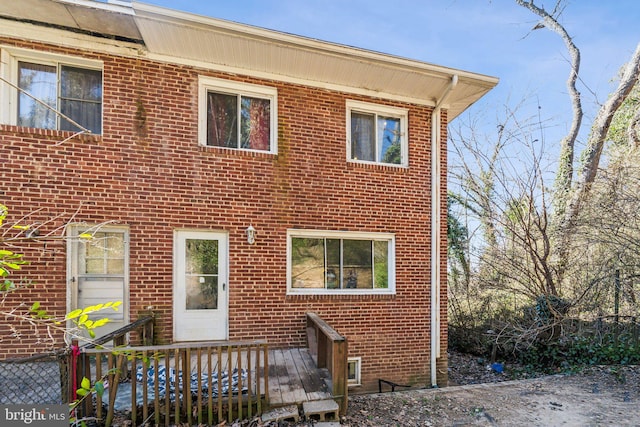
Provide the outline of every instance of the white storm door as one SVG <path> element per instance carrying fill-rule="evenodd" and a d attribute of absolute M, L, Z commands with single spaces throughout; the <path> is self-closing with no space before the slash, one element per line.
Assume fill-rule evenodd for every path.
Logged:
<path fill-rule="evenodd" d="M 178 231 L 175 236 L 174 251 L 175 272 L 174 285 L 174 341 L 185 341 L 226 340 L 228 336 L 228 291 L 227 282 L 228 278 L 227 253 L 228 239 L 226 233 L 202 231 Z"/>
<path fill-rule="evenodd" d="M 69 275 L 70 311 L 77 309 L 108 302 L 121 302 L 122 304 L 117 311 L 106 309 L 88 315 L 91 321 L 106 317 L 110 319 L 109 323 L 95 330 L 96 336 L 100 337 L 125 326 L 129 321 L 128 281 L 129 275 L 129 232 L 126 228 L 103 226 L 96 231 L 79 227 L 70 228 L 71 234 L 69 240 Z M 87 238 L 80 238 L 81 233 L 88 234 Z"/>

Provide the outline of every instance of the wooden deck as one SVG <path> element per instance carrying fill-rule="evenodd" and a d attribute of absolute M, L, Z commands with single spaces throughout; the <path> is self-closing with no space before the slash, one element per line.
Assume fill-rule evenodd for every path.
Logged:
<path fill-rule="evenodd" d="M 73 393 L 86 377 L 93 383 L 103 379 L 105 373 L 109 385 L 108 402 L 103 405 L 92 405 L 92 399 L 87 399 L 77 409 L 82 416 L 96 416 L 110 426 L 116 413 L 116 402 L 130 408 L 131 422 L 136 423 L 139 415 L 148 420 L 153 414 L 156 425 L 180 424 L 182 419 L 188 424 L 228 420 L 229 424 L 234 420 L 261 413 L 267 409 L 330 400 L 340 415 L 345 415 L 348 403 L 347 374 L 347 341 L 315 313 L 307 313 L 307 348 L 270 349 L 266 341 L 257 340 L 242 342 L 191 342 L 166 345 L 120 346 L 117 352 L 104 348 L 83 347 L 79 355 L 68 352 L 67 367 L 76 362 L 75 375 L 69 375 L 61 393 L 71 401 Z M 127 333 L 132 324 L 111 334 L 114 343 Z"/>
<path fill-rule="evenodd" d="M 300 404 L 304 402 L 328 399 L 332 398 L 330 383 L 330 372 L 326 369 L 318 369 L 307 348 L 296 348 L 294 349 L 275 349 L 269 350 L 269 403 L 271 407 L 276 407 L 294 404 Z"/>

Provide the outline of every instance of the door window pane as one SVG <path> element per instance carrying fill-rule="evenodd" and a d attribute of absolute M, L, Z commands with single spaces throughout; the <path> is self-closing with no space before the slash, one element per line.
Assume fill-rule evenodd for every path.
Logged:
<path fill-rule="evenodd" d="M 124 272 L 124 260 L 122 259 L 108 259 L 107 262 L 107 272 L 110 274 L 123 274 Z"/>
<path fill-rule="evenodd" d="M 84 272 L 84 273 L 93 274 L 104 274 L 105 272 L 104 263 L 103 259 L 87 259 L 86 262 L 86 268 Z"/>
<path fill-rule="evenodd" d="M 196 239 L 187 239 L 185 243 L 185 273 L 186 295 L 186 310 L 218 309 L 218 288 L 219 284 L 218 267 L 218 240 Z"/>
<path fill-rule="evenodd" d="M 124 247 L 124 233 L 112 232 L 94 232 L 92 238 L 86 241 L 82 240 L 79 245 L 81 267 L 80 271 L 86 274 L 107 274 L 120 275 L 124 274 L 124 264 L 125 260 Z"/>
<path fill-rule="evenodd" d="M 51 107 L 56 109 L 57 89 L 57 74 L 55 66 L 42 65 L 24 62 L 18 62 L 18 86 L 33 96 L 39 99 Z M 18 98 L 18 125 L 22 126 L 47 129 L 56 129 L 56 116 L 52 109 L 47 108 L 22 92 L 20 92 Z"/>
<path fill-rule="evenodd" d="M 187 275 L 186 280 L 186 310 L 218 309 L 218 280 L 217 276 L 191 275 Z"/>
<path fill-rule="evenodd" d="M 186 239 L 186 272 L 189 274 L 218 274 L 218 240 L 206 240 Z"/>

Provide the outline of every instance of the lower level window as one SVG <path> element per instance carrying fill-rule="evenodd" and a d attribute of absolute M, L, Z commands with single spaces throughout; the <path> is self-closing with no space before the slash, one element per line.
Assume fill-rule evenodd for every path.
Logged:
<path fill-rule="evenodd" d="M 391 293 L 395 292 L 394 267 L 394 238 L 392 234 L 374 233 L 327 232 L 314 231 L 290 230 L 288 239 L 289 255 L 289 293 Z"/>
<path fill-rule="evenodd" d="M 361 357 L 350 357 L 347 362 L 348 370 L 348 386 L 356 386 L 361 385 Z"/>

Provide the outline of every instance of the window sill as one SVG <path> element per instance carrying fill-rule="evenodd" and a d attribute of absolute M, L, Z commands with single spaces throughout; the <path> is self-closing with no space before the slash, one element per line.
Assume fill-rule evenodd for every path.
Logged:
<path fill-rule="evenodd" d="M 102 141 L 102 135 L 96 134 L 79 134 L 75 136 L 75 132 L 50 129 L 34 128 L 14 125 L 0 124 L 0 132 L 7 133 L 11 133 L 18 136 L 39 136 L 47 139 L 56 140 L 56 142 L 61 142 L 67 139 L 71 141 L 92 142 L 98 142 Z"/>
<path fill-rule="evenodd" d="M 401 173 L 408 172 L 410 166 L 406 165 L 399 165 L 380 163 L 359 161 L 351 160 L 347 160 L 347 165 L 350 167 L 355 168 L 374 169 L 392 172 L 397 172 Z"/>
<path fill-rule="evenodd" d="M 229 157 L 241 156 L 245 157 L 272 158 L 278 154 L 276 152 L 272 152 L 252 150 L 248 150 L 215 146 L 205 145 L 199 144 L 199 150 L 203 152 L 216 152 L 216 154 L 223 154 Z"/>

